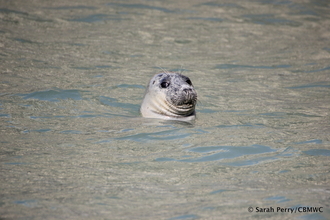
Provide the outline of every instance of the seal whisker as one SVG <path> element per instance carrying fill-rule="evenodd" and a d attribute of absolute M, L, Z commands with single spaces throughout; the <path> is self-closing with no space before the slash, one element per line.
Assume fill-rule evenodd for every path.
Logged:
<path fill-rule="evenodd" d="M 166 74 L 170 73 L 165 69 L 161 67 L 158 67 Z"/>
<path fill-rule="evenodd" d="M 185 70 L 181 64 L 180 71 L 180 73 L 178 74 L 182 75 L 182 74 Z"/>

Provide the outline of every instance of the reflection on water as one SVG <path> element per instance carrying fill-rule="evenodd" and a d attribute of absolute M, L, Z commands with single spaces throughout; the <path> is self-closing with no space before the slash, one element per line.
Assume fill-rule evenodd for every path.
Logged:
<path fill-rule="evenodd" d="M 259 66 L 243 65 L 227 64 L 221 64 L 214 67 L 217 69 L 223 69 L 240 68 L 244 68 L 244 69 L 248 68 L 265 69 L 270 69 L 283 68 L 287 68 L 291 66 L 289 65 L 284 65 L 268 66 Z"/>
<path fill-rule="evenodd" d="M 325 1 L 258 0 L 233 2 L 152 1 L 68 2 L 3 2 L 0 9 L 0 61 L 0 122 L 1 131 L 0 150 L 1 166 L 0 217 L 6 219 L 45 219 L 49 218 L 74 219 L 192 219 L 282 218 L 328 219 L 330 215 L 329 205 L 329 158 L 330 154 L 329 125 L 330 94 L 329 65 L 330 54 L 329 41 L 330 4 Z M 149 79 L 156 73 L 164 70 L 183 72 L 192 79 L 198 93 L 197 119 L 191 123 L 141 118 L 139 108 Z M 323 213 L 249 213 L 248 208 L 264 207 L 323 207 Z"/>
<path fill-rule="evenodd" d="M 272 14 L 254 14 L 250 15 L 250 14 L 248 15 L 244 15 L 243 17 L 247 19 L 247 20 L 256 24 L 269 25 L 284 25 L 295 26 L 299 26 L 302 24 L 299 22 L 297 22 L 289 20 L 282 18 L 277 18 Z"/>
<path fill-rule="evenodd" d="M 116 15 L 111 16 L 106 14 L 92 14 L 94 15 L 89 15 L 85 17 L 76 18 L 72 19 L 68 19 L 68 21 L 83 22 L 91 23 L 96 22 L 101 22 L 109 20 L 122 20 L 122 18 L 121 18 Z"/>
<path fill-rule="evenodd" d="M 82 99 L 79 90 L 69 90 L 53 89 L 55 90 L 50 90 L 33 92 L 29 94 L 18 94 L 16 95 L 23 96 L 23 99 L 36 99 L 41 100 L 55 102 L 53 101 L 58 101 L 61 99 L 65 100 L 66 99 L 80 100 Z"/>
<path fill-rule="evenodd" d="M 161 11 L 166 13 L 170 13 L 174 11 L 168 9 L 164 7 L 160 7 L 152 6 L 144 4 L 129 4 L 113 3 L 107 3 L 108 6 L 112 6 L 123 7 L 135 9 L 143 9 L 156 10 Z"/>
<path fill-rule="evenodd" d="M 177 161 L 186 162 L 201 162 L 214 161 L 218 160 L 234 158 L 239 157 L 244 155 L 257 154 L 261 154 L 269 152 L 274 152 L 275 150 L 270 148 L 270 147 L 259 145 L 255 145 L 251 146 L 244 147 L 228 146 L 221 146 L 201 147 L 197 147 L 189 149 L 188 148 L 188 152 L 195 152 L 200 153 L 206 155 L 201 157 L 189 159 L 183 159 Z M 173 160 L 175 159 L 165 158 L 158 158 L 155 160 L 160 161 L 166 161 Z"/>

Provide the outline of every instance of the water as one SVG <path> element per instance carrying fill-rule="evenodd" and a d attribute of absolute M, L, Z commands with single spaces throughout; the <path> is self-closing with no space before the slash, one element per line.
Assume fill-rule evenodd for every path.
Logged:
<path fill-rule="evenodd" d="M 0 218 L 5 219 L 238 219 L 251 218 L 288 219 L 330 219 L 329 167 L 330 163 L 329 117 L 330 99 L 330 49 L 329 44 L 330 6 L 327 1 L 283 1 L 279 0 L 229 1 L 97 1 L 92 2 L 42 1 L 0 1 L 0 55 L 1 65 L 0 86 L 1 154 Z M 145 88 L 150 78 L 163 69 L 181 71 L 191 79 L 198 93 L 197 120 L 192 124 L 141 118 L 139 110 Z M 283 208 L 317 207 L 319 211 L 304 211 L 293 213 L 277 211 L 277 207 Z M 274 212 L 256 212 L 257 208 L 275 208 Z"/>

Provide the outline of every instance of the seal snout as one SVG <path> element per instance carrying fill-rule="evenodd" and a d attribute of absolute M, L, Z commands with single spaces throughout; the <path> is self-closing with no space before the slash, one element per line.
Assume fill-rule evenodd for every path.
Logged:
<path fill-rule="evenodd" d="M 191 88 L 185 88 L 184 87 L 183 92 L 185 96 L 185 102 L 184 100 L 183 104 L 191 105 L 194 105 L 195 104 L 197 99 L 197 95 L 195 91 Z"/>
<path fill-rule="evenodd" d="M 171 98 L 172 103 L 178 106 L 194 106 L 196 102 L 197 98 L 197 94 L 193 87 L 189 85 L 185 86 L 184 86 Z"/>

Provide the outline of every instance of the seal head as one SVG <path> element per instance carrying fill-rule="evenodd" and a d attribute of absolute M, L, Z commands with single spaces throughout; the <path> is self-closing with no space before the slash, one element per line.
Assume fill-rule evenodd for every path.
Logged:
<path fill-rule="evenodd" d="M 147 88 L 140 110 L 143 117 L 150 118 L 155 118 L 175 120 L 182 120 L 186 121 L 190 120 L 195 119 L 195 107 L 197 99 L 197 94 L 193 86 L 191 81 L 188 77 L 178 73 L 168 72 L 164 72 L 155 75 L 150 81 Z"/>

